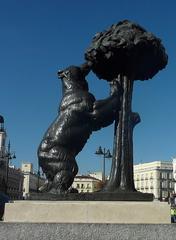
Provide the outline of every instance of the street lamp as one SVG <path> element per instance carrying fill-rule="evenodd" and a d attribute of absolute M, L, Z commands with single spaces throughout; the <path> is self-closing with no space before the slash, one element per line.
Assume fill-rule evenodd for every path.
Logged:
<path fill-rule="evenodd" d="M 15 159 L 16 157 L 15 152 L 11 152 L 10 147 L 10 142 L 9 140 L 7 151 L 2 157 L 1 155 L 1 158 L 6 160 L 6 182 L 5 191 L 6 195 L 8 191 L 8 187 L 9 173 L 9 163 L 11 159 Z"/>
<path fill-rule="evenodd" d="M 105 182 L 105 159 L 108 158 L 108 159 L 112 158 L 112 156 L 109 149 L 108 148 L 107 152 L 105 148 L 104 147 L 102 151 L 102 147 L 100 145 L 99 147 L 95 153 L 95 154 L 99 155 L 103 155 L 103 166 L 102 177 L 102 181 Z"/>
<path fill-rule="evenodd" d="M 40 181 L 40 167 L 38 165 L 37 178 L 37 193 L 39 193 Z"/>

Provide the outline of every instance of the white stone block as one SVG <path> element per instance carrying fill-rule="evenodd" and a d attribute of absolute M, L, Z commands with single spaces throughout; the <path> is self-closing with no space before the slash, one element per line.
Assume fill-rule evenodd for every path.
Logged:
<path fill-rule="evenodd" d="M 15 201 L 14 203 L 10 203 L 6 204 L 5 208 L 4 221 L 7 222 L 49 223 L 111 223 L 134 224 L 165 224 L 170 223 L 170 207 L 167 203 L 155 202 L 131 202 L 123 201 L 125 202 L 117 201 Z"/>

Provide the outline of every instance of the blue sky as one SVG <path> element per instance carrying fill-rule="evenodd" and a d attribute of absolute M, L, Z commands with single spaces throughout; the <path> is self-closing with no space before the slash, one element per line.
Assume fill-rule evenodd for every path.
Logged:
<path fill-rule="evenodd" d="M 111 25 L 125 19 L 129 19 L 138 23 L 161 39 L 169 56 L 169 61 L 167 67 L 152 79 L 144 82 L 139 81 L 135 82 L 133 97 L 133 111 L 139 112 L 142 121 L 134 130 L 134 163 L 158 160 L 169 160 L 176 155 L 176 110 L 175 106 L 176 88 L 176 69 L 175 65 L 176 51 L 176 34 L 175 30 L 176 16 L 175 12 L 176 2 L 172 0 L 164 1 L 157 0 L 153 1 L 125 0 L 92 0 L 88 1 L 78 0 L 46 0 L 32 0 L 28 1 L 20 0 L 0 0 L 0 29 L 1 33 L 0 48 L 0 114 L 4 116 L 6 129 L 11 142 L 12 150 L 16 151 L 17 159 L 13 162 L 16 166 L 20 166 L 21 162 L 33 162 L 37 168 L 37 148 L 45 131 L 56 116 L 59 103 L 61 99 L 61 86 L 57 76 L 57 71 L 71 65 L 78 65 L 84 62 L 84 53 L 96 32 L 102 31 Z M 112 149 L 113 125 L 93 134 L 85 147 L 77 158 L 80 172 L 96 171 L 101 169 L 101 158 L 93 154 L 99 145 Z M 109 90 L 108 84 L 104 81 L 98 79 L 91 73 L 87 78 L 91 92 L 99 99 L 107 97 Z M 111 162 L 107 163 L 109 169 Z"/>

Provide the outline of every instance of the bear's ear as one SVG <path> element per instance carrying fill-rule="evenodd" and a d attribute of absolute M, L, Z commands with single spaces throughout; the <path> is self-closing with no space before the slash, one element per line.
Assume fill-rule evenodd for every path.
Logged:
<path fill-rule="evenodd" d="M 59 70 L 57 74 L 58 76 L 59 78 L 60 76 L 63 72 L 62 70 Z"/>
<path fill-rule="evenodd" d="M 66 71 L 62 70 L 64 71 L 60 70 L 59 70 L 57 74 L 58 74 L 58 77 L 62 79 L 63 78 L 65 77 L 66 79 L 68 76 L 69 71 L 68 70 Z"/>

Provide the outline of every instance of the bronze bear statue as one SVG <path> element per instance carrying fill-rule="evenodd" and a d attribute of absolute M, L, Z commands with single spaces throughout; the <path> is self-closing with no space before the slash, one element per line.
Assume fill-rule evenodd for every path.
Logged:
<path fill-rule="evenodd" d="M 75 66 L 71 66 L 62 71 L 58 71 L 58 75 L 62 82 L 63 93 L 63 97 L 59 107 L 58 115 L 45 134 L 41 143 L 38 149 L 39 166 L 41 167 L 46 176 L 47 180 L 43 187 L 40 190 L 44 192 L 48 192 L 56 194 L 66 193 L 73 182 L 74 178 L 78 171 L 78 167 L 75 158 L 78 153 L 82 150 L 88 139 L 93 131 L 96 131 L 113 123 L 114 119 L 117 118 L 120 107 L 120 101 L 122 93 L 122 89 L 116 80 L 110 82 L 110 96 L 103 100 L 96 101 L 95 97 L 89 92 L 87 82 L 85 77 L 92 68 L 86 64 L 84 64 L 79 67 Z"/>

